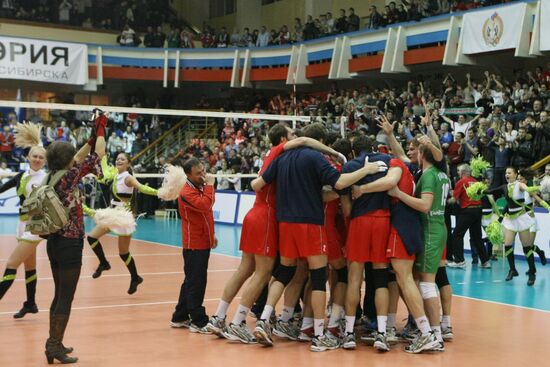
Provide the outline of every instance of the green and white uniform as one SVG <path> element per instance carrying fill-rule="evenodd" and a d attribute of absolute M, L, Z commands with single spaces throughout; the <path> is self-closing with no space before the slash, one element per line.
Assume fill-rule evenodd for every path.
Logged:
<path fill-rule="evenodd" d="M 428 193 L 433 194 L 433 201 L 429 212 L 420 214 L 423 228 L 424 244 L 424 250 L 418 254 L 415 263 L 415 270 L 419 272 L 430 273 L 436 273 L 438 269 L 447 240 L 447 231 L 444 216 L 446 201 L 450 188 L 450 182 L 446 174 L 433 166 L 423 172 L 416 187 L 415 194 L 419 199 L 423 193 Z"/>

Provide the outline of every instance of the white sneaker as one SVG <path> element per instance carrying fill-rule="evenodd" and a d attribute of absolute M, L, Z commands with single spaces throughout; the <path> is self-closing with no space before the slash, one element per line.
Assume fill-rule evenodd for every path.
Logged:
<path fill-rule="evenodd" d="M 464 261 L 460 262 L 455 263 L 455 268 L 465 269 L 466 267 L 466 262 Z"/>
<path fill-rule="evenodd" d="M 393 328 L 387 328 L 386 331 L 386 340 L 388 344 L 395 344 L 399 342 L 399 338 L 397 336 L 397 331 L 395 327 L 391 327 Z"/>
<path fill-rule="evenodd" d="M 189 327 L 190 332 L 195 333 L 197 333 L 205 335 L 211 335 L 212 333 L 207 327 L 206 325 L 202 327 L 200 327 L 192 323 L 191 323 Z"/>
<path fill-rule="evenodd" d="M 492 267 L 491 260 L 490 260 L 486 261 L 487 262 L 481 264 L 480 267 L 480 268 L 487 269 L 491 269 Z"/>
<path fill-rule="evenodd" d="M 356 349 L 356 341 L 355 334 L 353 333 L 347 333 L 344 337 L 342 341 L 342 345 L 343 349 L 350 350 Z"/>
<path fill-rule="evenodd" d="M 452 327 L 445 327 L 447 328 L 442 328 L 442 339 L 445 341 L 449 341 L 453 340 L 454 336 L 453 332 Z"/>
<path fill-rule="evenodd" d="M 456 263 L 453 261 L 446 261 L 446 266 L 452 268 L 456 267 Z"/>
<path fill-rule="evenodd" d="M 212 316 L 206 326 L 206 329 L 210 331 L 212 333 L 217 335 L 221 337 L 223 337 L 223 331 L 225 327 L 225 319 L 222 319 L 216 316 Z"/>
<path fill-rule="evenodd" d="M 181 322 L 176 322 L 172 321 L 170 322 L 170 326 L 173 328 L 189 328 L 190 326 L 190 320 L 186 320 Z"/>

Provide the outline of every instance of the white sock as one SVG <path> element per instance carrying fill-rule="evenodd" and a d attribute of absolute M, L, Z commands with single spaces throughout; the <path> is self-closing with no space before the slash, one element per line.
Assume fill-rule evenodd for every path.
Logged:
<path fill-rule="evenodd" d="M 324 328 L 325 324 L 324 319 L 314 319 L 314 333 L 316 337 L 322 336 L 324 333 Z"/>
<path fill-rule="evenodd" d="M 229 303 L 226 302 L 222 300 L 220 300 L 215 316 L 216 316 L 221 319 L 225 319 L 227 312 L 228 306 L 229 308 Z"/>
<path fill-rule="evenodd" d="M 239 305 L 232 321 L 232 323 L 236 325 L 240 325 L 243 321 L 245 321 L 249 311 L 250 311 L 250 308 L 244 306 L 239 304 Z"/>
<path fill-rule="evenodd" d="M 312 317 L 304 317 L 302 323 L 301 330 L 305 330 L 309 328 L 314 326 L 314 321 Z"/>
<path fill-rule="evenodd" d="M 377 316 L 378 332 L 381 333 L 386 333 L 386 329 L 388 316 Z"/>
<path fill-rule="evenodd" d="M 293 317 L 294 311 L 295 308 L 293 307 L 284 306 L 283 309 L 282 315 L 281 316 L 281 320 L 284 322 L 288 322 Z"/>
<path fill-rule="evenodd" d="M 387 328 L 390 329 L 395 327 L 396 325 L 396 314 L 394 313 L 389 313 L 387 317 Z"/>
<path fill-rule="evenodd" d="M 345 332 L 348 333 L 353 333 L 354 331 L 355 319 L 357 318 L 354 316 L 347 316 L 346 314 L 345 319 L 346 323 Z"/>
<path fill-rule="evenodd" d="M 267 321 L 269 323 L 271 316 L 273 312 L 273 306 L 267 305 L 264 308 L 262 313 L 260 319 L 263 320 Z"/>
<path fill-rule="evenodd" d="M 421 331 L 422 335 L 426 335 L 430 333 L 431 329 L 429 322 L 426 316 L 421 316 L 423 317 L 416 318 L 415 321 L 418 328 Z"/>
<path fill-rule="evenodd" d="M 451 316 L 449 315 L 443 315 L 442 317 L 441 324 L 441 328 L 444 329 L 451 327 L 452 327 L 451 320 Z"/>
<path fill-rule="evenodd" d="M 339 321 L 340 321 L 342 317 L 343 307 L 340 305 L 333 303 L 328 326 L 330 328 L 339 326 Z"/>
<path fill-rule="evenodd" d="M 442 334 L 441 331 L 441 327 L 439 326 L 431 326 L 432 330 L 433 330 L 436 337 L 439 342 L 443 342 Z"/>

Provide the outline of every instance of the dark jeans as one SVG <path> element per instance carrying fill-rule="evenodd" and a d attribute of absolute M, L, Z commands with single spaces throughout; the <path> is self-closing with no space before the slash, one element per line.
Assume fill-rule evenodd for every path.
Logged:
<path fill-rule="evenodd" d="M 184 270 L 185 278 L 181 288 L 178 303 L 172 317 L 172 322 L 179 322 L 191 319 L 192 323 L 199 327 L 203 327 L 209 322 L 203 304 L 207 282 L 207 274 L 210 250 L 191 250 L 183 249 Z"/>
<path fill-rule="evenodd" d="M 458 262 L 464 261 L 464 243 L 463 238 L 466 232 L 469 231 L 470 237 L 470 242 L 478 255 L 482 263 L 488 261 L 487 253 L 482 241 L 481 220 L 482 216 L 481 207 L 475 208 L 467 208 L 461 209 L 457 219 L 456 226 L 453 232 L 452 243 L 453 241 L 452 252 L 453 261 Z"/>
<path fill-rule="evenodd" d="M 50 307 L 50 313 L 53 315 L 69 315 L 71 310 L 72 303 L 80 275 L 82 261 L 83 239 L 78 239 L 68 238 L 57 235 L 51 235 L 47 241 L 47 252 L 51 265 L 52 274 L 54 281 L 55 289 L 54 298 Z"/>

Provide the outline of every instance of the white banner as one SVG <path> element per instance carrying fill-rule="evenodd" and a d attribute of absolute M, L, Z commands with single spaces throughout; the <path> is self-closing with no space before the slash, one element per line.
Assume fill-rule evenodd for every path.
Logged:
<path fill-rule="evenodd" d="M 244 193 L 240 193 L 239 207 L 238 209 L 237 220 L 237 224 L 243 224 L 244 218 L 249 211 L 253 206 L 255 201 L 256 195 L 253 193 L 248 193 L 242 192 Z"/>
<path fill-rule="evenodd" d="M 511 49 L 515 49 L 518 45 L 522 29 L 522 20 L 525 13 L 526 7 L 525 3 L 511 5 L 480 11 L 476 11 L 464 14 L 462 31 L 463 32 L 462 47 L 463 54 L 472 54 Z"/>
<path fill-rule="evenodd" d="M 14 79 L 67 84 L 75 84 L 82 85 L 88 83 L 88 62 L 87 45 L 82 44 L 58 42 L 30 39 L 6 37 L 0 36 L 0 79 Z"/>
<path fill-rule="evenodd" d="M 540 28 L 540 51 L 550 51 L 550 22 L 548 21 L 550 18 L 550 0 L 541 0 Z"/>
<path fill-rule="evenodd" d="M 214 222 L 219 223 L 234 224 L 235 222 L 239 194 L 236 192 L 223 192 L 217 191 L 215 195 L 215 202 L 213 208 Z"/>

